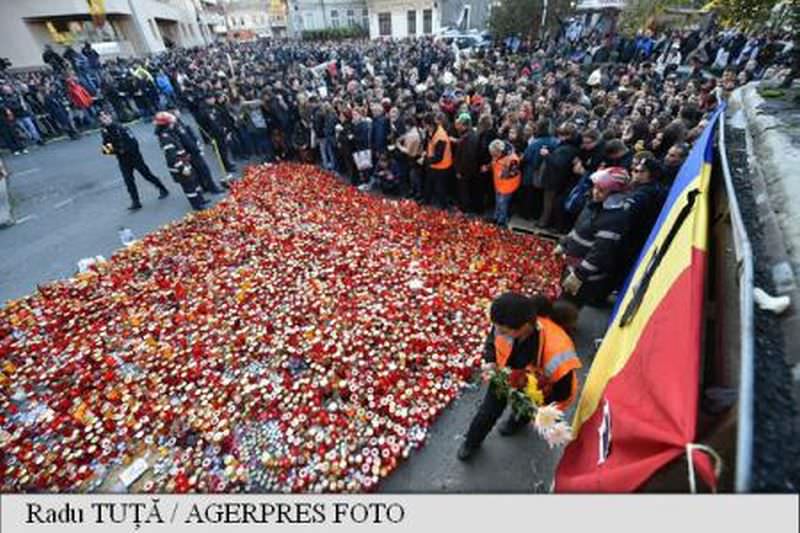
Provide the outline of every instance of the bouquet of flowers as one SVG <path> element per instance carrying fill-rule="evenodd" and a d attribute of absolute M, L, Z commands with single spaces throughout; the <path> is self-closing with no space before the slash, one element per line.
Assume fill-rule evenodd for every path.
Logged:
<path fill-rule="evenodd" d="M 506 399 L 510 404 L 513 412 L 518 418 L 531 420 L 539 435 L 543 437 L 551 448 L 568 444 L 572 439 L 571 426 L 563 420 L 564 414 L 554 402 L 544 406 L 544 399 L 551 393 L 551 386 L 542 369 L 536 368 L 531 372 L 525 369 L 495 368 L 488 374 L 489 386 L 500 399 Z"/>

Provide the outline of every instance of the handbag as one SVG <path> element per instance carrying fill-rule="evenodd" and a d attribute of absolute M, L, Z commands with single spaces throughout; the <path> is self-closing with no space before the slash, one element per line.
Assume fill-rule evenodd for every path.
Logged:
<path fill-rule="evenodd" d="M 371 150 L 365 149 L 353 153 L 353 157 L 356 167 L 359 171 L 366 170 L 372 168 Z"/>

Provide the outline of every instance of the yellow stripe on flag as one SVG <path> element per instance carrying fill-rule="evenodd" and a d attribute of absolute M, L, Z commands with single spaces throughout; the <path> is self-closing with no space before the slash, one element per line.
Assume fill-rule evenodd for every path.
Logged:
<path fill-rule="evenodd" d="M 693 249 L 706 250 L 708 241 L 708 192 L 712 167 L 706 162 L 698 169 L 698 176 L 684 188 L 683 192 L 676 200 L 647 253 L 639 263 L 622 303 L 595 357 L 579 400 L 573 421 L 573 433 L 577 434 L 583 424 L 596 410 L 608 382 L 624 368 L 639 342 L 642 334 L 651 316 L 677 279 L 691 264 Z M 682 224 L 652 279 L 640 306 L 630 323 L 623 327 L 618 327 L 626 309 L 635 292 L 635 288 L 641 280 L 652 257 L 656 253 L 675 223 L 679 213 L 686 204 L 689 194 L 693 190 L 699 191 L 690 215 Z"/>

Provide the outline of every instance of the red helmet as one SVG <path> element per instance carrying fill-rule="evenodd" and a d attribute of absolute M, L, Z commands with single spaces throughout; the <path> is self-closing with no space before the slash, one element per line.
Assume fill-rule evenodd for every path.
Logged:
<path fill-rule="evenodd" d="M 168 112 L 161 111 L 156 114 L 154 118 L 154 124 L 157 125 L 167 126 L 173 124 L 177 120 L 175 116 Z"/>

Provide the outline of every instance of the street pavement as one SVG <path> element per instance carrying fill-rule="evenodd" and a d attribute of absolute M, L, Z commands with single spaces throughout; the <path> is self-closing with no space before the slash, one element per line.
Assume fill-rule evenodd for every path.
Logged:
<path fill-rule="evenodd" d="M 10 177 L 8 184 L 16 225 L 0 230 L 0 306 L 9 299 L 18 298 L 33 292 L 38 284 L 74 275 L 79 259 L 101 255 L 107 258 L 122 246 L 118 234 L 119 228 L 128 227 L 139 237 L 181 217 L 191 209 L 179 186 L 170 177 L 151 123 L 138 123 L 130 126 L 138 140 L 145 160 L 152 171 L 160 177 L 171 193 L 167 199 L 157 200 L 157 189 L 134 173 L 144 209 L 133 212 L 127 210 L 130 201 L 115 157 L 101 155 L 99 132 L 87 134 L 77 141 L 57 141 L 40 148 L 33 147 L 30 154 L 4 158 Z M 217 183 L 221 174 L 219 166 L 206 152 L 206 156 Z"/>
<path fill-rule="evenodd" d="M 10 187 L 16 224 L 0 231 L 0 303 L 30 294 L 38 284 L 74 275 L 79 259 L 101 255 L 107 258 L 122 246 L 117 232 L 123 227 L 129 228 L 139 237 L 183 216 L 190 208 L 180 189 L 170 178 L 151 125 L 141 123 L 130 126 L 139 140 L 144 158 L 155 174 L 162 178 L 172 194 L 167 199 L 158 200 L 156 190 L 148 183 L 136 177 L 144 208 L 136 212 L 127 211 L 129 200 L 114 157 L 101 156 L 99 133 L 87 134 L 79 140 L 54 142 L 27 155 L 4 158 L 11 175 Z M 434 423 L 424 447 L 414 452 L 378 489 L 385 492 L 548 492 L 560 451 L 551 449 L 529 428 L 512 437 L 502 437 L 493 429 L 479 452 L 467 463 L 458 462 L 456 455 L 462 437 L 485 393 L 485 387 L 468 386 Z M 587 308 L 581 313 L 576 342 L 584 367 L 581 376 L 582 382 L 594 352 L 594 339 L 602 335 L 608 318 L 608 310 Z M 209 158 L 209 165 L 218 181 L 221 172 L 217 163 Z"/>

